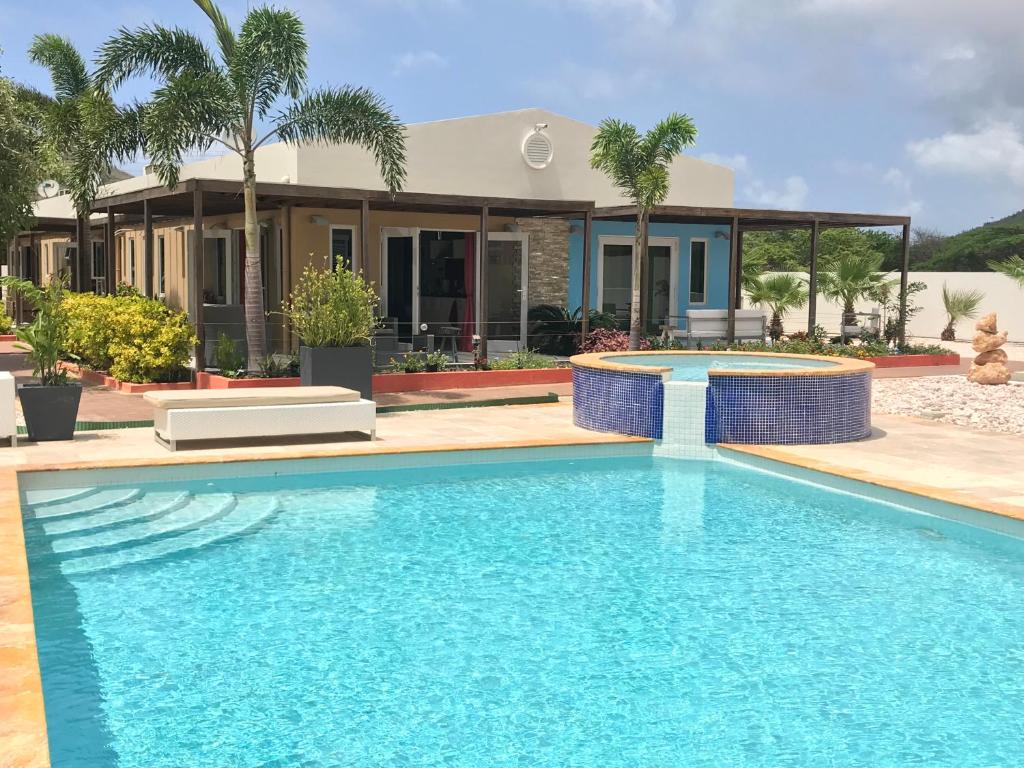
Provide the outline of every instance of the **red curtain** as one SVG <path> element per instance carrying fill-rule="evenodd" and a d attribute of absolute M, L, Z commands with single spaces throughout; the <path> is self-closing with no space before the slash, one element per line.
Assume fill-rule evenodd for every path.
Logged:
<path fill-rule="evenodd" d="M 462 334 L 460 338 L 460 350 L 466 352 L 472 352 L 472 337 L 475 327 L 475 233 L 467 233 L 465 239 L 464 262 L 464 275 L 466 299 L 465 309 L 463 315 Z"/>

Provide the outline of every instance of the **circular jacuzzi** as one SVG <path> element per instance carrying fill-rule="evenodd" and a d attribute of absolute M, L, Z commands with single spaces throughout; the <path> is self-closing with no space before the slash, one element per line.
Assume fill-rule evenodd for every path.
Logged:
<path fill-rule="evenodd" d="M 574 422 L 585 429 L 663 439 L 667 415 L 692 421 L 703 420 L 705 443 L 789 444 L 838 443 L 863 439 L 870 435 L 871 374 L 874 364 L 860 360 L 817 356 L 735 352 L 592 352 L 572 357 Z"/>

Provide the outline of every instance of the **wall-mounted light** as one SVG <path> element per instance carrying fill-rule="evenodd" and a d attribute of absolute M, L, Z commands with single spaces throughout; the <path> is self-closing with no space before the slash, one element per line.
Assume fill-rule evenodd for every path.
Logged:
<path fill-rule="evenodd" d="M 730 240 L 730 234 L 724 231 L 720 230 L 716 230 L 714 234 L 715 239 Z"/>
<path fill-rule="evenodd" d="M 579 224 L 572 224 L 569 228 L 570 235 L 580 235 L 584 232 L 584 227 Z"/>
<path fill-rule="evenodd" d="M 521 228 L 519 223 L 506 223 L 503 228 L 505 232 L 511 233 L 515 233 L 520 232 Z"/>
<path fill-rule="evenodd" d="M 329 220 L 325 216 L 321 215 L 310 215 L 310 223 L 315 225 L 324 226 L 329 224 Z"/>

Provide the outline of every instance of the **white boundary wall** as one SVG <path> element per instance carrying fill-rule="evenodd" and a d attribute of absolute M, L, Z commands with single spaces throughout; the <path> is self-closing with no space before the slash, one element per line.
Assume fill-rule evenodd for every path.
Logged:
<path fill-rule="evenodd" d="M 914 303 L 923 309 L 910 321 L 908 336 L 924 338 L 938 338 L 946 323 L 946 316 L 942 301 L 942 288 L 944 283 L 952 290 L 980 290 L 985 296 L 979 308 L 979 315 L 996 311 L 1000 330 L 1007 330 L 1011 341 L 1024 342 L 1024 291 L 1015 281 L 999 273 L 985 272 L 910 272 L 909 282 L 925 282 L 928 288 L 913 297 Z M 842 307 L 829 301 L 819 294 L 817 302 L 817 322 L 831 333 L 838 334 Z M 787 332 L 806 330 L 807 312 L 806 308 L 786 314 L 783 321 Z M 970 339 L 973 335 L 973 321 L 963 321 L 957 325 L 957 339 Z M 876 309 L 871 302 L 864 301 L 858 304 L 857 311 L 866 312 Z M 793 273 L 805 278 L 807 273 Z"/>

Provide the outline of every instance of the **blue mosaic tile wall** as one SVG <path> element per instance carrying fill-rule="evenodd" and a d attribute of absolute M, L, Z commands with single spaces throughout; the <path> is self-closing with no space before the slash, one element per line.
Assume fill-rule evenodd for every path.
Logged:
<path fill-rule="evenodd" d="M 844 375 L 818 376 L 711 376 L 707 394 L 705 436 L 708 443 L 778 444 L 814 444 L 847 442 L 867 438 L 871 430 L 871 374 L 867 372 Z"/>
<path fill-rule="evenodd" d="M 578 426 L 590 430 L 661 439 L 663 430 L 664 388 L 660 374 L 637 374 L 573 366 L 573 401 L 574 423 Z"/>

